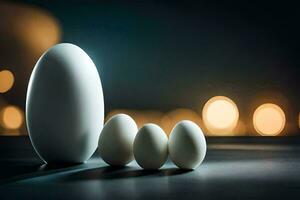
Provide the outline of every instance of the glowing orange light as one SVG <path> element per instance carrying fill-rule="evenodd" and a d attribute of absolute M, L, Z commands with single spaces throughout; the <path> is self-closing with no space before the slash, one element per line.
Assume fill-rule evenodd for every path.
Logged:
<path fill-rule="evenodd" d="M 163 114 L 161 112 L 153 110 L 135 110 L 119 109 L 115 109 L 117 110 L 113 110 L 106 115 L 105 121 L 106 121 L 114 115 L 122 113 L 131 116 L 135 121 L 139 129 L 140 128 L 145 124 L 148 123 L 155 123 L 159 125 Z"/>
<path fill-rule="evenodd" d="M 282 132 L 283 128 L 284 130 L 286 120 L 285 115 L 282 109 L 278 106 L 274 104 L 268 103 L 267 103 L 258 107 L 255 111 L 253 117 L 253 124 L 255 129 L 259 134 L 267 136 L 273 136 L 277 135 Z"/>
<path fill-rule="evenodd" d="M 227 135 L 231 134 L 233 129 L 236 127 L 239 117 L 239 113 L 238 109 L 236 105 L 232 100 L 227 97 L 223 96 L 215 96 L 205 103 L 202 113 L 203 122 L 210 133 L 216 135 Z"/>
<path fill-rule="evenodd" d="M 298 119 L 298 125 L 300 129 L 300 114 L 299 112 Z"/>
<path fill-rule="evenodd" d="M 232 133 L 232 136 L 241 136 L 246 134 L 247 132 L 247 128 L 245 124 L 242 120 L 238 120 L 238 122 L 235 128 Z"/>
<path fill-rule="evenodd" d="M 10 90 L 12 87 L 14 83 L 14 76 L 12 72 L 8 70 L 4 70 L 0 71 L 0 93 L 4 93 Z"/>
<path fill-rule="evenodd" d="M 192 121 L 200 126 L 201 122 L 201 118 L 200 117 L 197 113 L 192 110 L 184 108 L 179 108 L 169 112 L 162 117 L 161 122 L 161 126 L 167 134 L 168 136 L 175 125 L 177 123 L 182 120 L 188 120 Z"/>
<path fill-rule="evenodd" d="M 23 122 L 23 115 L 22 111 L 18 108 L 14 106 L 8 106 L 4 108 L 2 112 L 2 122 L 5 128 L 10 129 L 16 129 L 20 128 Z"/>
<path fill-rule="evenodd" d="M 105 119 L 105 121 L 109 120 L 111 117 L 117 114 L 122 114 L 120 113 L 126 114 L 133 118 L 136 123 L 139 129 L 144 123 L 144 121 L 146 121 L 145 117 L 139 112 L 134 110 L 120 109 L 115 109 L 117 110 L 112 110 L 112 111 L 108 113 Z"/>

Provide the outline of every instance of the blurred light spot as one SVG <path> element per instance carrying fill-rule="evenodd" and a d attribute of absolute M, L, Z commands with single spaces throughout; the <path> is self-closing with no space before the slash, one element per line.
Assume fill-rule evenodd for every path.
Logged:
<path fill-rule="evenodd" d="M 107 119 L 104 121 L 107 121 L 112 117 L 117 114 L 122 114 L 120 113 L 128 115 L 133 118 L 136 123 L 138 127 L 139 128 L 140 128 L 145 120 L 143 115 L 140 114 L 140 112 L 134 110 L 124 109 L 115 109 L 117 110 L 112 110 L 112 111 L 108 113 L 105 119 Z"/>
<path fill-rule="evenodd" d="M 238 120 L 238 122 L 233 132 L 232 131 L 232 136 L 243 136 L 247 134 L 247 128 L 245 124 L 242 120 Z"/>
<path fill-rule="evenodd" d="M 253 124 L 255 129 L 259 134 L 267 136 L 273 136 L 277 135 L 282 132 L 285 126 L 285 121 L 286 121 L 284 112 L 283 111 L 280 107 L 274 104 L 268 103 L 267 103 L 258 107 L 255 111 L 253 117 Z"/>
<path fill-rule="evenodd" d="M 299 112 L 298 119 L 298 125 L 300 129 L 300 114 Z"/>
<path fill-rule="evenodd" d="M 8 106 L 4 108 L 1 113 L 1 120 L 3 124 L 4 128 L 11 129 L 16 129 L 20 128 L 23 122 L 23 113 L 18 107 L 14 106 Z"/>
<path fill-rule="evenodd" d="M 197 113 L 192 110 L 183 108 L 179 108 L 169 112 L 165 114 L 162 112 L 155 110 L 135 110 L 119 109 L 113 110 L 107 114 L 106 118 L 105 122 L 106 121 L 116 114 L 123 113 L 128 115 L 132 117 L 135 121 L 139 129 L 140 128 L 145 124 L 148 123 L 154 123 L 158 125 L 164 130 L 167 135 L 169 135 L 172 129 L 175 125 L 178 122 L 182 120 L 190 120 L 201 126 L 201 119 L 200 117 Z"/>
<path fill-rule="evenodd" d="M 165 114 L 161 120 L 161 125 L 167 135 L 169 135 L 174 126 L 180 121 L 183 120 L 188 120 L 192 121 L 198 125 L 201 126 L 201 119 L 199 115 L 195 112 L 192 110 L 183 108 L 179 108 Z"/>
<path fill-rule="evenodd" d="M 205 103 L 202 113 L 203 120 L 206 127 L 211 134 L 218 135 L 229 135 L 236 126 L 238 121 L 239 116 L 239 112 L 237 107 L 235 103 L 230 99 L 228 97 L 222 96 L 215 96 Z"/>
<path fill-rule="evenodd" d="M 4 93 L 10 90 L 12 87 L 14 83 L 14 76 L 12 72 L 8 70 L 4 70 L 0 71 L 0 93 Z"/>
<path fill-rule="evenodd" d="M 105 123 L 106 122 L 112 117 L 117 114 L 123 113 L 128 115 L 128 110 L 124 109 L 118 109 L 110 111 L 107 115 L 106 113 L 105 119 Z"/>
<path fill-rule="evenodd" d="M 2 19 L 1 28 L 1 32 L 5 35 L 1 37 L 7 40 L 0 44 L 0 48 L 7 46 L 11 42 L 10 46 L 13 46 L 18 43 L 23 45 L 32 47 L 31 51 L 36 51 L 33 53 L 38 53 L 34 56 L 38 56 L 50 47 L 55 44 L 59 41 L 61 36 L 61 32 L 60 25 L 58 21 L 52 14 L 45 10 L 37 7 L 28 5 L 9 2 L 4 2 L 0 4 L 0 18 Z M 23 54 L 27 55 L 28 51 Z M 21 46 L 23 50 L 24 46 Z"/>
<path fill-rule="evenodd" d="M 43 9 L 36 6 L 25 3 L 10 1 L 0 1 L 0 65 L 9 66 L 15 78 L 15 81 L 7 100 L 11 101 L 20 106 L 25 102 L 27 85 L 32 69 L 41 55 L 49 48 L 60 41 L 62 30 L 59 22 L 47 9 Z M 1 82 L 0 87 L 2 87 Z"/>
<path fill-rule="evenodd" d="M 140 111 L 140 115 L 144 116 L 143 117 L 143 121 L 140 122 L 140 126 L 138 127 L 142 127 L 145 123 L 154 123 L 160 126 L 161 126 L 161 120 L 163 116 L 163 113 L 159 111 L 155 110 L 143 110 L 145 111 Z"/>
<path fill-rule="evenodd" d="M 145 124 L 148 123 L 155 123 L 159 125 L 160 125 L 161 119 L 163 115 L 163 113 L 158 111 L 152 110 L 135 110 L 119 109 L 115 109 L 117 110 L 113 110 L 106 115 L 105 121 L 106 121 L 116 114 L 120 114 L 121 113 L 126 114 L 132 117 L 135 121 L 139 129 L 140 128 Z"/>

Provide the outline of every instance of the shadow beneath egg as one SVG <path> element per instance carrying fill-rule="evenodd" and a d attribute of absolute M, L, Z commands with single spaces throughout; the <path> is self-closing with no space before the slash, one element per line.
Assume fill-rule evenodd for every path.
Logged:
<path fill-rule="evenodd" d="M 70 171 L 82 168 L 83 164 L 84 163 L 80 163 L 72 164 L 63 163 L 61 164 L 40 164 L 24 165 L 20 164 L 19 163 L 18 168 L 14 165 L 9 169 L 4 170 L 6 171 L 13 172 L 7 174 L 9 175 L 0 179 L 0 185 L 3 184 L 7 184 L 23 180 L 28 179 L 44 176 Z"/>
<path fill-rule="evenodd" d="M 64 177 L 61 177 L 61 181 L 68 181 L 72 182 L 76 181 L 97 180 L 104 180 L 123 179 L 134 178 L 150 176 L 155 177 L 171 176 L 178 175 L 190 172 L 190 170 L 186 170 L 175 168 L 171 168 L 155 170 L 150 170 L 136 169 L 129 167 L 117 167 L 105 166 L 107 167 L 103 167 L 97 168 L 84 170 L 77 172 L 71 173 Z"/>
<path fill-rule="evenodd" d="M 187 170 L 176 168 L 165 168 L 157 170 L 144 170 L 140 168 L 133 167 L 127 166 L 120 167 L 112 166 L 97 166 L 89 165 L 81 163 L 73 164 L 62 163 L 58 164 L 54 163 L 55 164 L 50 164 L 45 164 L 39 165 L 33 164 L 30 169 L 24 173 L 19 173 L 4 179 L 0 180 L 0 185 L 13 183 L 21 181 L 34 180 L 32 179 L 38 178 L 45 177 L 44 181 L 51 180 L 51 182 L 74 182 L 78 181 L 101 180 L 128 179 L 133 178 L 144 177 L 148 176 L 157 177 L 171 176 L 183 174 L 190 172 Z"/>

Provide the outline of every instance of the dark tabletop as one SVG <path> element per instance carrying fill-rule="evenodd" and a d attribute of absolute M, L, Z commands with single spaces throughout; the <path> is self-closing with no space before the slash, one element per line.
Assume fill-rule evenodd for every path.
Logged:
<path fill-rule="evenodd" d="M 203 199 L 231 199 L 300 199 L 300 137 L 278 137 L 268 138 L 264 137 L 226 138 L 207 138 L 208 144 L 207 155 L 202 165 L 192 172 L 179 169 L 168 161 L 161 170 L 153 171 L 144 171 L 133 161 L 128 167 L 118 168 L 110 167 L 103 162 L 96 153 L 86 164 L 74 165 L 46 165 L 41 162 L 32 148 L 28 137 L 0 137 L 0 199 L 65 199 L 144 199 Z"/>

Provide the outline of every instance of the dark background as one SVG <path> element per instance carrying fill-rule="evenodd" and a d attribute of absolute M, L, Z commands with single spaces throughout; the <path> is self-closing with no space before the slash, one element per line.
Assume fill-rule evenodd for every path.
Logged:
<path fill-rule="evenodd" d="M 118 107 L 126 107 L 143 108 L 147 107 L 167 109 L 177 106 L 182 106 L 195 108 L 201 102 L 214 95 L 227 95 L 243 106 L 258 94 L 265 91 L 274 91 L 286 96 L 293 105 L 294 109 L 299 110 L 299 78 L 300 74 L 298 57 L 299 35 L 299 5 L 294 3 L 270 1 L 262 2 L 244 1 L 208 2 L 190 2 L 182 3 L 154 1 L 123 1 L 110 3 L 101 1 L 24 1 L 41 7 L 49 11 L 60 20 L 63 32 L 62 41 L 74 43 L 86 50 L 98 67 L 102 79 L 105 95 L 107 108 Z"/>
<path fill-rule="evenodd" d="M 298 53 L 300 39 L 299 18 L 299 5 L 293 1 L 194 1 L 177 2 L 170 1 L 80 1 L 26 0 L 15 2 L 36 6 L 49 12 L 57 18 L 62 30 L 61 42 L 69 42 L 78 45 L 88 53 L 98 68 L 102 81 L 107 112 L 115 108 L 142 109 L 155 109 L 166 111 L 179 107 L 185 107 L 200 111 L 204 103 L 212 96 L 223 95 L 230 97 L 237 104 L 242 119 L 251 118 L 254 109 L 262 103 L 273 102 L 281 106 L 286 113 L 287 121 L 297 126 L 300 95 L 299 91 L 300 75 Z"/>

